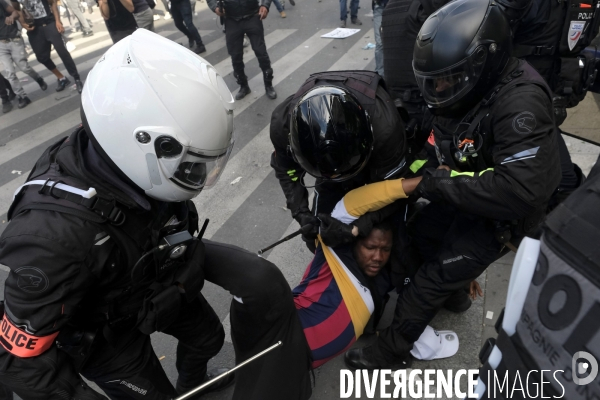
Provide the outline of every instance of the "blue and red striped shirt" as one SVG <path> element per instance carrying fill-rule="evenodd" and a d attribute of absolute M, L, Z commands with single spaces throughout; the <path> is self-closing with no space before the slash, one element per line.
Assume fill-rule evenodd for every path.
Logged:
<path fill-rule="evenodd" d="M 356 331 L 344 298 L 322 250 L 320 245 L 312 261 L 308 266 L 300 283 L 293 291 L 295 305 L 309 346 L 312 352 L 313 368 L 320 366 L 345 351 L 357 340 Z M 348 245 L 335 249 L 336 253 L 351 270 L 355 276 L 359 275 L 359 279 L 366 282 L 364 275 L 358 271 L 358 266 L 352 255 L 352 247 Z"/>

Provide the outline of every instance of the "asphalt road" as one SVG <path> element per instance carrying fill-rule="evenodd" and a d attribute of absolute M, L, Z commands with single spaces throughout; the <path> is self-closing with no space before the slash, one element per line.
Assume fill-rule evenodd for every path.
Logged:
<path fill-rule="evenodd" d="M 216 187 L 201 194 L 195 201 L 201 217 L 211 219 L 205 237 L 239 246 L 254 251 L 281 238 L 297 228 L 285 206 L 285 199 L 269 165 L 271 149 L 268 133 L 271 112 L 279 102 L 294 92 L 311 73 L 327 70 L 374 69 L 374 52 L 362 48 L 374 41 L 369 2 L 363 0 L 359 15 L 365 25 L 347 27 L 362 29 L 356 34 L 344 40 L 323 39 L 319 36 L 336 28 L 339 21 L 339 3 L 334 0 L 296 0 L 295 8 L 286 3 L 287 18 L 281 18 L 273 5 L 264 25 L 266 40 L 274 71 L 274 84 L 279 96 L 278 100 L 270 100 L 264 94 L 261 71 L 251 49 L 245 48 L 246 73 L 249 77 L 252 93 L 236 105 L 235 122 L 237 138 L 232 158 Z M 20 73 L 25 89 L 34 103 L 21 110 L 16 109 L 5 115 L 0 115 L 0 233 L 6 225 L 6 214 L 14 192 L 25 180 L 29 170 L 47 146 L 69 133 L 79 122 L 79 96 L 73 87 L 59 93 L 54 92 L 55 82 L 50 73 L 30 55 L 29 60 L 48 82 L 49 88 L 44 93 L 31 79 Z M 451 329 L 458 333 L 461 345 L 458 353 L 450 359 L 415 363 L 414 368 L 458 369 L 478 367 L 477 355 L 483 338 L 495 334 L 491 328 L 504 304 L 512 260 L 509 256 L 492 265 L 479 279 L 486 297 L 475 302 L 470 310 L 460 315 L 441 312 L 431 324 L 438 329 Z M 202 55 L 221 73 L 232 92 L 237 90 L 225 44 L 225 39 L 213 13 L 207 10 L 205 2 L 197 2 L 195 22 L 209 51 Z M 93 21 L 96 35 L 83 39 L 79 34 L 70 35 L 75 48 L 72 54 L 84 79 L 96 61 L 111 44 L 98 10 L 87 17 Z M 298 283 L 311 256 L 298 238 L 282 245 L 267 254 L 268 259 L 278 265 L 292 286 Z M 313 400 L 339 399 L 340 370 L 344 361 L 339 357 L 317 370 Z M 172 383 L 176 381 L 175 358 L 175 340 L 159 333 L 151 336 L 154 347 Z M 230 294 L 208 282 L 203 292 L 227 328 Z M 575 159 L 587 172 L 598 155 L 598 149 L 576 140 L 568 140 Z M 574 120 L 573 129 L 596 129 L 600 120 L 596 103 L 589 98 L 585 104 L 586 121 Z M 188 43 L 171 21 L 162 19 L 155 21 L 158 33 L 173 40 Z M 222 351 L 210 364 L 216 366 L 232 366 L 234 358 L 229 335 Z M 217 394 L 206 396 L 206 400 L 230 398 L 231 389 Z M 0 292 L 7 273 L 6 267 L 0 270 Z M 55 55 L 55 63 L 66 73 L 60 59 Z M 360 339 L 358 346 L 369 342 L 372 338 Z"/>

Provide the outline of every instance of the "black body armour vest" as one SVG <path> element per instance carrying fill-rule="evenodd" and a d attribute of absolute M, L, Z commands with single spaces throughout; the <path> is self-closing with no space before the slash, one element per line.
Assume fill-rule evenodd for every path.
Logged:
<path fill-rule="evenodd" d="M 331 85 L 345 88 L 355 96 L 359 102 L 365 109 L 371 118 L 377 114 L 376 111 L 377 104 L 376 99 L 376 93 L 379 86 L 388 91 L 384 81 L 377 73 L 370 71 L 359 71 L 341 71 L 323 72 L 312 74 L 299 89 L 291 100 L 291 104 L 297 103 L 302 96 L 315 87 Z M 359 174 L 349 181 L 336 183 L 336 185 L 340 185 L 345 186 L 351 190 L 357 186 L 347 186 L 349 182 L 362 182 L 359 186 L 374 181 L 393 178 L 394 174 L 399 174 L 403 169 L 406 163 L 404 162 L 405 152 L 405 142 L 399 143 L 397 149 L 385 148 L 386 156 L 390 161 L 390 164 L 375 169 L 369 165 L 370 170 L 364 169 Z M 378 140 L 377 130 L 374 129 L 374 141 Z M 375 128 L 375 124 L 371 123 Z"/>
<path fill-rule="evenodd" d="M 371 71 L 341 71 L 323 72 L 312 74 L 297 91 L 291 102 L 295 103 L 310 90 L 318 86 L 325 86 L 330 85 L 343 87 L 350 91 L 358 100 L 361 105 L 364 106 L 369 115 L 375 115 L 374 108 L 376 104 L 376 91 L 379 85 L 385 88 L 385 84 L 381 77 L 376 73 Z"/>
<path fill-rule="evenodd" d="M 515 87 L 528 84 L 533 84 L 542 88 L 552 101 L 552 93 L 546 82 L 529 63 L 523 63 L 505 77 L 487 94 L 477 107 L 470 111 L 464 119 L 453 132 L 434 122 L 432 131 L 435 141 L 435 146 L 436 155 L 440 164 L 447 165 L 453 169 L 472 172 L 479 172 L 494 167 L 493 161 L 492 150 L 495 142 L 491 131 L 489 110 L 494 102 Z"/>
<path fill-rule="evenodd" d="M 97 254 L 94 260 L 102 266 L 109 258 L 127 272 L 118 280 L 110 283 L 110 287 L 96 294 L 92 291 L 78 308 L 85 309 L 85 314 L 74 318 L 80 325 L 102 329 L 108 340 L 112 340 L 117 332 L 137 327 L 148 334 L 161 329 L 171 321 L 165 320 L 165 315 L 178 315 L 173 309 L 180 304 L 181 296 L 174 283 L 178 282 L 185 285 L 188 302 L 200 292 L 203 285 L 202 263 L 204 251 L 195 263 L 186 263 L 183 256 L 180 262 L 161 262 L 160 253 L 147 254 L 156 248 L 164 237 L 175 233 L 188 232 L 191 237 L 198 228 L 198 216 L 193 202 L 169 203 L 153 202 L 152 211 L 140 212 L 117 202 L 114 198 L 96 190 L 83 180 L 67 175 L 56 161 L 57 153 L 70 141 L 64 138 L 48 148 L 36 163 L 26 182 L 18 191 L 8 213 L 9 220 L 21 213 L 30 210 L 47 210 L 71 215 L 101 225 L 104 232 L 113 240 L 117 247 L 116 260 L 114 247 L 107 247 L 106 254 Z M 151 309 L 151 304 L 158 298 L 165 309 L 161 323 L 156 322 L 157 317 Z"/>
<path fill-rule="evenodd" d="M 429 15 L 446 4 L 450 0 L 390 0 L 383 12 L 381 25 L 382 29 L 382 37 L 384 52 L 384 71 L 386 83 L 394 99 L 400 99 L 411 115 L 415 113 L 422 113 L 424 110 L 416 110 L 424 107 L 425 105 L 415 79 L 412 64 L 412 55 L 418 33 L 422 25 Z"/>
<path fill-rule="evenodd" d="M 541 75 L 545 78 L 555 95 L 562 97 L 561 105 L 568 108 L 576 106 L 585 96 L 587 87 L 586 78 L 590 71 L 586 64 L 593 64 L 594 60 L 586 60 L 582 52 L 598 34 L 600 23 L 600 5 L 597 1 L 588 3 L 577 0 L 534 0 L 533 5 L 518 27 L 515 35 L 513 56 L 524 59 L 536 68 Z M 591 65 L 592 72 L 595 66 Z"/>

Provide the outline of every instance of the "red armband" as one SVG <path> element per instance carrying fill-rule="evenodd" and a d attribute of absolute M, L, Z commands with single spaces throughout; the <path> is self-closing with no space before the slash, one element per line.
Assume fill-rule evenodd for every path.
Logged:
<path fill-rule="evenodd" d="M 47 336 L 35 336 L 28 333 L 12 323 L 4 313 L 4 315 L 0 325 L 0 344 L 10 353 L 21 358 L 27 358 L 37 356 L 48 350 L 52 345 L 59 332 L 53 333 Z"/>

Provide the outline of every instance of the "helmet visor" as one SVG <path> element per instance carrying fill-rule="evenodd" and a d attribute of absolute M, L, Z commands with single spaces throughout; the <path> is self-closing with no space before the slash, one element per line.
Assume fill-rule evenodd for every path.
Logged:
<path fill-rule="evenodd" d="M 193 149 L 189 149 L 174 173 L 172 179 L 181 185 L 191 190 L 208 189 L 214 186 L 222 173 L 231 153 L 234 144 L 233 139 L 226 151 L 219 155 L 215 156 L 203 156 L 200 152 Z"/>
<path fill-rule="evenodd" d="M 418 71 L 415 66 L 415 75 L 417 82 L 425 100 L 430 107 L 435 108 L 447 107 L 466 95 L 475 85 L 479 79 L 484 68 L 487 55 L 487 49 L 483 46 L 479 46 L 470 56 L 459 63 L 442 70 L 427 73 Z"/>

